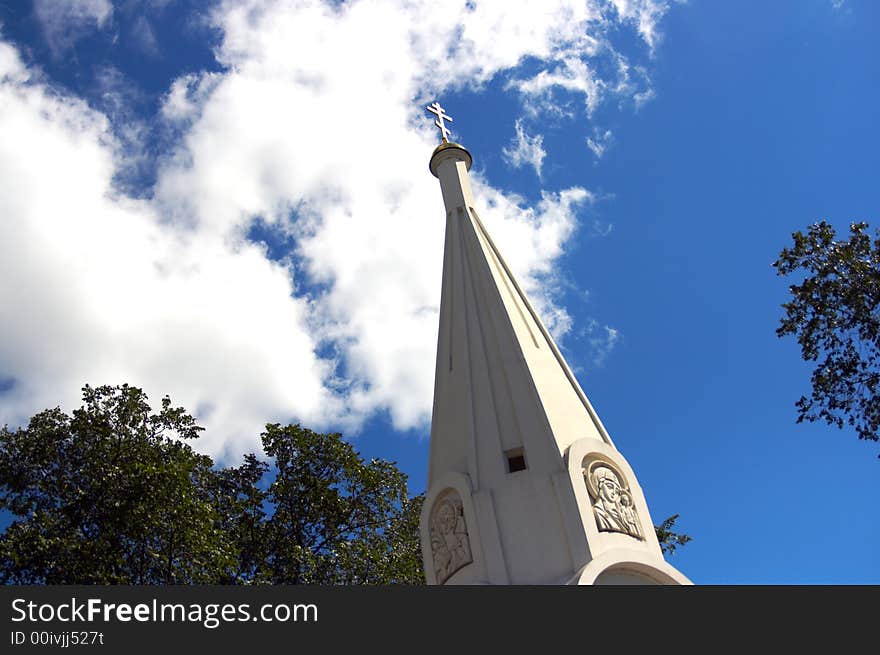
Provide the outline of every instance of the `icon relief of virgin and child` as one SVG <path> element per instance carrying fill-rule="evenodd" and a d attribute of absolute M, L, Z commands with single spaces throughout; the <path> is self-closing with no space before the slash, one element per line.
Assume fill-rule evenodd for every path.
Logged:
<path fill-rule="evenodd" d="M 632 497 L 629 490 L 622 487 L 619 474 L 606 465 L 598 464 L 590 471 L 590 490 L 594 496 L 593 511 L 600 531 L 621 532 L 639 539 L 643 539 L 638 518 Z"/>

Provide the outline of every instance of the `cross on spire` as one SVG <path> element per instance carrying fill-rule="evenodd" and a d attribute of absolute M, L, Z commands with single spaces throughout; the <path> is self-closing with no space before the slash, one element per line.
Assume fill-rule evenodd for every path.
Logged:
<path fill-rule="evenodd" d="M 432 105 L 425 107 L 427 111 L 435 114 L 438 118 L 433 122 L 440 130 L 443 143 L 448 143 L 448 135 L 450 134 L 450 130 L 446 126 L 444 122 L 445 121 L 453 122 L 453 118 L 446 114 L 439 102 L 435 101 Z"/>

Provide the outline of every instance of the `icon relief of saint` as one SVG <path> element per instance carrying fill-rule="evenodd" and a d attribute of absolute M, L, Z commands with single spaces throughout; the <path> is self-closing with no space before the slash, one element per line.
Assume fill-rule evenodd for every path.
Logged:
<path fill-rule="evenodd" d="M 456 495 L 449 495 L 439 501 L 432 512 L 430 524 L 432 553 L 437 584 L 442 584 L 457 571 L 472 562 L 472 554 L 461 501 Z"/>

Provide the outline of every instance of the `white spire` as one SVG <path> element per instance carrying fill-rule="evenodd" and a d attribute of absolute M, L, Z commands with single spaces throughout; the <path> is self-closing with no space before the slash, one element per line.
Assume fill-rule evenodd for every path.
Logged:
<path fill-rule="evenodd" d="M 642 581 L 688 582 L 682 575 L 663 561 L 645 501 L 632 471 L 614 445 L 550 335 L 510 271 L 476 211 L 468 174 L 473 158 L 463 146 L 447 141 L 441 119 L 436 122 L 445 140 L 435 149 L 428 168 L 439 179 L 446 212 L 446 230 L 427 495 L 421 525 L 426 574 L 429 583 L 554 584 L 595 579 L 626 559 Z M 596 558 L 616 549 L 620 556 L 609 564 Z M 444 117 L 438 102 L 427 109 Z"/>

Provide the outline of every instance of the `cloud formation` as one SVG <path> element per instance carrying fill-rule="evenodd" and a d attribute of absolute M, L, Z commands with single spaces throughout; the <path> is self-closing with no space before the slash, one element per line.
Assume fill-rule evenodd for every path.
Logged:
<path fill-rule="evenodd" d="M 621 21 L 637 24 L 638 32 L 652 50 L 659 44 L 660 36 L 658 26 L 660 21 L 669 8 L 668 2 L 664 0 L 611 0 Z"/>
<path fill-rule="evenodd" d="M 604 365 L 608 357 L 621 340 L 622 336 L 619 330 L 607 325 L 601 325 L 594 319 L 589 319 L 585 324 L 580 336 L 586 339 L 590 346 L 592 364 L 596 367 L 600 367 Z"/>
<path fill-rule="evenodd" d="M 611 130 L 599 130 L 598 128 L 594 128 L 592 136 L 587 138 L 587 147 L 593 152 L 597 159 L 600 159 L 611 144 L 613 140 L 613 136 Z"/>
<path fill-rule="evenodd" d="M 143 15 L 139 15 L 134 21 L 130 33 L 132 41 L 136 48 L 149 57 L 158 57 L 160 54 L 159 46 L 155 32 L 149 20 Z"/>
<path fill-rule="evenodd" d="M 34 13 L 41 26 L 46 41 L 55 57 L 59 57 L 78 40 L 90 33 L 105 26 L 112 17 L 113 7 L 110 0 L 33 0 Z"/>
<path fill-rule="evenodd" d="M 516 169 L 529 164 L 534 169 L 537 176 L 541 177 L 542 164 L 546 154 L 543 145 L 543 136 L 539 134 L 533 136 L 526 133 L 522 125 L 522 119 L 518 119 L 515 123 L 515 135 L 509 146 L 503 149 L 503 154 L 507 162 Z"/>
<path fill-rule="evenodd" d="M 614 21 L 633 22 L 648 47 L 656 41 L 656 27 L 633 5 L 592 2 L 448 4 L 441 13 L 432 2 L 221 2 L 211 18 L 224 37 L 216 53 L 226 72 L 188 74 L 170 86 L 159 116 L 179 139 L 160 161 L 156 187 L 135 199 L 113 182 L 132 155 L 115 116 L 99 113 L 80 100 L 50 89 L 22 64 L 12 47 L 0 43 L 0 213 L 9 217 L 0 246 L 0 302 L 17 309 L 0 327 L 0 379 L 16 381 L 0 397 L 0 422 L 15 423 L 43 406 L 74 405 L 81 384 L 129 382 L 197 410 L 211 440 L 199 444 L 213 454 L 233 456 L 258 446 L 257 436 L 264 421 L 297 419 L 319 429 L 329 426 L 353 429 L 375 412 L 388 412 L 396 429 L 424 428 L 430 416 L 443 241 L 443 213 L 436 180 L 424 171 L 435 137 L 420 108 L 443 91 L 465 85 L 476 90 L 498 74 L 514 80 L 533 112 L 555 111 L 546 94 L 555 86 L 580 95 L 586 107 L 619 90 L 619 78 L 603 80 L 589 62 L 599 53 L 612 51 L 606 34 Z M 593 196 L 583 187 L 545 191 L 535 207 L 473 175 L 483 220 L 557 337 L 566 334 L 573 322 L 553 293 L 555 264 Z M 247 236 L 256 221 L 271 234 L 297 244 L 280 262 Z M 540 172 L 543 144 L 522 132 L 530 163 Z"/>
<path fill-rule="evenodd" d="M 241 240 L 235 242 L 207 232 L 191 233 L 168 224 L 149 203 L 116 194 L 111 183 L 119 161 L 108 119 L 79 100 L 54 93 L 34 80 L 10 46 L 0 43 L 0 214 L 5 217 L 0 250 L 0 304 L 8 309 L 0 333 L 0 376 L 15 381 L 0 397 L 0 423 L 17 424 L 34 411 L 59 404 L 75 407 L 81 384 L 127 382 L 144 387 L 155 398 L 167 392 L 200 412 L 206 424 L 223 427 L 210 432 L 202 446 L 217 454 L 252 446 L 255 428 L 281 410 L 317 424 L 345 411 L 322 383 L 331 367 L 318 359 L 306 325 L 308 301 L 295 298 L 288 269 L 265 258 L 261 248 Z"/>

